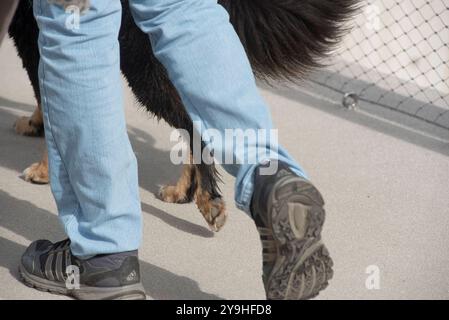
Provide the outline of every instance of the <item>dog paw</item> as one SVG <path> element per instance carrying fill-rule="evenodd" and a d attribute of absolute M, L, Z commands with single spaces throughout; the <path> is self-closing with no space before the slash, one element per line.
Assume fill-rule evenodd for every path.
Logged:
<path fill-rule="evenodd" d="M 157 195 L 158 198 L 163 201 L 169 203 L 177 203 L 181 204 L 190 202 L 185 192 L 181 192 L 177 186 L 164 185 L 166 186 L 161 186 Z"/>
<path fill-rule="evenodd" d="M 35 163 L 31 165 L 31 166 L 24 170 L 23 175 L 23 177 L 25 181 L 37 184 L 49 184 L 48 167 L 44 163 L 40 162 L 39 163 Z"/>
<path fill-rule="evenodd" d="M 43 134 L 43 127 L 34 125 L 30 117 L 20 117 L 14 124 L 14 128 L 17 134 L 25 136 L 42 136 Z"/>
<path fill-rule="evenodd" d="M 225 224 L 227 219 L 227 214 L 224 200 L 221 198 L 216 198 L 212 200 L 207 200 L 206 202 L 200 203 L 197 202 L 198 207 L 203 216 L 208 224 L 210 229 L 214 232 L 220 231 Z"/>

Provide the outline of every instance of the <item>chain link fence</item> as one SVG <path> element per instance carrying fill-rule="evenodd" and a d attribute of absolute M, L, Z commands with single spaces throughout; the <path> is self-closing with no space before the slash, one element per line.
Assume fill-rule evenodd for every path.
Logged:
<path fill-rule="evenodd" d="M 364 101 L 400 112 L 449 130 L 449 0 L 413 0 L 403 1 L 381 0 L 365 0 L 364 6 L 355 21 L 355 25 L 332 60 L 325 63 L 330 67 L 313 74 L 310 81 L 314 84 L 322 86 L 345 95 L 344 104 L 353 105 L 359 100 Z"/>

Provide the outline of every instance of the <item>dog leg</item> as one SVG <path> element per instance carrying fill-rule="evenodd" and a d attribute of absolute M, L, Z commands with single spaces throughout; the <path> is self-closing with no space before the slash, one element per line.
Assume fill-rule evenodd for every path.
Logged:
<path fill-rule="evenodd" d="M 172 203 L 188 203 L 192 201 L 194 192 L 196 188 L 195 175 L 195 167 L 191 164 L 185 164 L 180 178 L 176 184 L 177 185 L 166 185 L 161 187 L 158 194 L 158 198 L 165 202 Z"/>
<path fill-rule="evenodd" d="M 158 194 L 158 198 L 165 202 L 174 203 L 186 203 L 190 202 L 194 199 L 197 206 L 212 231 L 218 232 L 224 226 L 227 217 L 225 203 L 221 196 L 220 196 L 214 183 L 216 172 L 213 166 L 204 165 L 196 165 L 192 164 L 192 156 L 189 164 L 185 164 L 180 178 L 176 185 L 169 185 L 161 187 Z"/>
<path fill-rule="evenodd" d="M 39 104 L 31 116 L 32 117 L 22 117 L 17 120 L 14 124 L 14 128 L 17 133 L 24 136 L 44 136 L 44 129 L 42 112 Z"/>
<path fill-rule="evenodd" d="M 14 125 L 15 130 L 18 134 L 26 136 L 44 136 L 44 129 L 42 112 L 39 104 L 31 116 L 32 117 L 22 117 L 17 120 Z M 47 149 L 45 149 L 43 156 L 40 162 L 33 164 L 23 171 L 23 177 L 26 181 L 38 184 L 45 184 L 49 183 L 48 164 L 48 156 Z"/>
<path fill-rule="evenodd" d="M 195 173 L 196 175 L 196 181 L 198 185 L 195 192 L 195 202 L 198 208 L 208 224 L 210 229 L 215 232 L 218 232 L 225 225 L 227 218 L 227 214 L 224 200 L 221 197 L 216 190 L 208 190 L 209 188 L 205 185 L 204 181 L 210 181 L 210 178 L 204 177 L 200 168 L 196 167 Z M 212 172 L 211 168 L 207 168 L 209 174 Z"/>
<path fill-rule="evenodd" d="M 47 147 L 44 152 L 43 156 L 40 162 L 32 164 L 31 166 L 24 170 L 23 175 L 24 180 L 30 182 L 37 184 L 47 184 L 49 183 L 48 160 L 48 156 Z"/>

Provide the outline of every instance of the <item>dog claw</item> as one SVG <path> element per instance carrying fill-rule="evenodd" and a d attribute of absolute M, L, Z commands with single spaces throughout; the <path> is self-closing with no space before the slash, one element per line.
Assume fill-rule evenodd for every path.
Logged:
<path fill-rule="evenodd" d="M 23 171 L 22 176 L 25 181 L 37 184 L 47 184 L 49 183 L 48 170 L 47 166 L 41 163 L 35 163 Z"/>
<path fill-rule="evenodd" d="M 218 198 L 211 201 L 210 202 L 211 207 L 209 212 L 207 214 L 203 214 L 205 219 L 208 224 L 211 231 L 215 232 L 219 232 L 225 224 L 227 219 L 227 216 L 224 204 L 224 201 L 220 198 Z"/>
<path fill-rule="evenodd" d="M 160 186 L 159 190 L 156 197 L 164 202 L 171 203 L 177 203 L 181 204 L 189 202 L 185 194 L 181 196 L 179 192 L 176 192 L 177 188 L 175 186 L 163 185 L 165 186 Z"/>

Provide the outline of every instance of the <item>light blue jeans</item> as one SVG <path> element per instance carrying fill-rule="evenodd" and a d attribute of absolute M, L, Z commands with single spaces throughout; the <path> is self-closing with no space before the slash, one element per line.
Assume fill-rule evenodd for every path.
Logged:
<path fill-rule="evenodd" d="M 41 57 L 39 71 L 44 120 L 49 157 L 51 187 L 63 226 L 72 243 L 71 247 L 73 254 L 81 257 L 134 250 L 139 247 L 141 239 L 141 215 L 136 160 L 126 130 L 120 74 L 118 34 L 121 22 L 121 4 L 119 0 L 90 0 L 90 10 L 81 15 L 78 29 L 70 21 L 72 12 L 65 11 L 62 7 L 44 0 L 34 0 L 34 13 L 40 29 L 39 46 Z M 248 59 L 224 9 L 214 0 L 129 0 L 136 24 L 149 36 L 155 55 L 166 68 L 192 120 L 201 124 L 201 130 L 214 129 L 222 133 L 227 129 L 273 129 L 267 106 L 258 91 Z M 235 200 L 238 207 L 248 213 L 254 187 L 253 178 L 256 163 L 224 164 L 225 169 L 236 177 Z M 278 159 L 287 163 L 297 173 L 304 176 L 304 172 L 283 148 L 273 144 L 259 145 L 247 142 L 243 150 L 234 148 L 230 152 L 239 155 L 267 149 Z M 214 153 L 225 153 L 225 145 L 213 145 Z"/>

